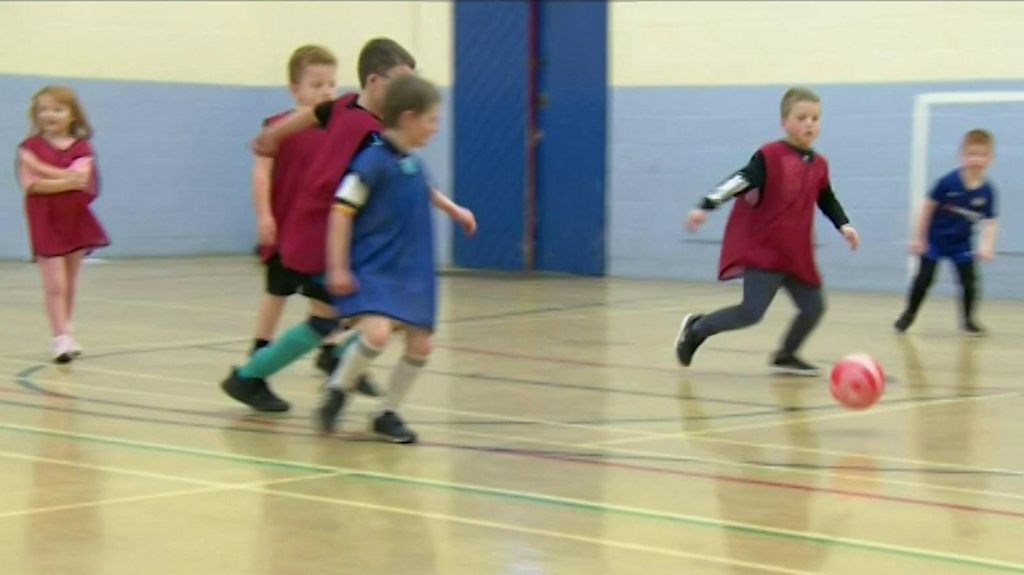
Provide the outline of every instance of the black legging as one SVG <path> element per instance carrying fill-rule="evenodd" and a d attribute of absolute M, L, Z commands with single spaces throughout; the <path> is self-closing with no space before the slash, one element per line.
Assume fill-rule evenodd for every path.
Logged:
<path fill-rule="evenodd" d="M 921 256 L 918 272 L 912 283 L 908 298 L 908 304 L 905 314 L 911 318 L 915 317 L 927 293 L 933 282 L 938 261 Z M 972 320 L 974 307 L 977 296 L 977 280 L 973 261 L 965 263 L 955 264 L 962 292 L 962 298 L 963 318 L 968 321 Z"/>
<path fill-rule="evenodd" d="M 785 289 L 790 295 L 799 311 L 798 315 L 792 321 L 782 343 L 779 354 L 784 355 L 792 355 L 796 352 L 818 324 L 825 311 L 825 303 L 821 288 L 805 284 L 786 274 L 748 268 L 744 273 L 743 286 L 743 301 L 738 305 L 721 309 L 706 315 L 692 326 L 693 333 L 700 337 L 709 337 L 720 332 L 741 329 L 759 322 L 780 288 Z"/>

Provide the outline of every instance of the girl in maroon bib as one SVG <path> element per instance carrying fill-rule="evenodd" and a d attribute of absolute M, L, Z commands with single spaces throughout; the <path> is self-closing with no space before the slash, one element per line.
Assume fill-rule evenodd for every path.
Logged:
<path fill-rule="evenodd" d="M 92 250 L 110 244 L 107 235 L 89 207 L 99 192 L 98 173 L 89 139 L 92 131 L 74 92 L 67 87 L 45 87 L 33 97 L 30 112 L 32 131 L 30 137 L 20 144 L 17 157 L 18 176 L 25 195 L 25 204 L 32 250 L 43 278 L 46 309 L 54 337 L 53 359 L 59 363 L 67 363 L 82 351 L 72 337 L 71 318 L 78 273 L 82 259 Z"/>
<path fill-rule="evenodd" d="M 693 232 L 706 220 L 707 212 L 738 196 L 726 226 L 719 266 L 719 279 L 726 280 L 743 276 L 744 290 L 742 303 L 707 314 L 690 314 L 684 318 L 675 343 L 679 362 L 688 367 L 697 348 L 711 335 L 753 325 L 761 319 L 779 289 L 787 289 L 800 311 L 770 362 L 774 370 L 801 375 L 816 375 L 820 370 L 796 356 L 797 351 L 816 326 L 824 311 L 821 282 L 813 252 L 813 232 L 815 207 L 820 208 L 855 250 L 860 240 L 834 194 L 829 181 L 827 161 L 810 148 L 819 133 L 820 101 L 816 94 L 802 87 L 788 90 L 781 101 L 782 123 L 787 138 L 762 146 L 748 164 L 702 199 L 701 205 L 689 214 L 687 226 Z"/>

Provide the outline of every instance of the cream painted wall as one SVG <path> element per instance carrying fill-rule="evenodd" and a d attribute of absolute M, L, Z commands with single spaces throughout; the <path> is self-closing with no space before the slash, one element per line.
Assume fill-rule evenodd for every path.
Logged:
<path fill-rule="evenodd" d="M 280 85 L 286 81 L 285 64 L 292 50 L 304 43 L 320 43 L 333 50 L 341 62 L 339 84 L 356 85 L 355 61 L 362 43 L 375 36 L 389 36 L 413 52 L 424 75 L 442 86 L 450 85 L 452 65 L 451 3 L 447 1 L 416 2 L 368 1 L 322 2 L 38 2 L 0 2 L 0 74 L 48 75 L 108 79 L 247 85 Z"/>
<path fill-rule="evenodd" d="M 611 83 L 616 86 L 707 85 L 739 85 L 793 83 L 847 83 L 1024 78 L 1024 33 L 1024 2 L 612 2 L 610 16 Z"/>

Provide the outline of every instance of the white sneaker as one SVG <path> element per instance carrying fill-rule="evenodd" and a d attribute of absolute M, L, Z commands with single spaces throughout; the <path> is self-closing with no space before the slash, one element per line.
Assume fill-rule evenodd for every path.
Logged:
<path fill-rule="evenodd" d="M 59 364 L 67 364 L 73 359 L 73 341 L 70 335 L 63 334 L 65 335 L 55 336 L 53 344 L 53 362 Z"/>
<path fill-rule="evenodd" d="M 67 326 L 68 331 L 67 334 L 71 342 L 70 345 L 70 352 L 73 357 L 78 357 L 82 355 L 83 351 L 81 346 L 74 338 L 75 330 L 73 325 L 69 323 Z"/>

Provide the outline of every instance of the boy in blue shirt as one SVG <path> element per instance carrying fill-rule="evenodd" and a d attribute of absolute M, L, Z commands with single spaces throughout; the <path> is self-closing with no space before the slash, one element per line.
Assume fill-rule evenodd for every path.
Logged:
<path fill-rule="evenodd" d="M 974 311 L 977 298 L 975 258 L 985 261 L 993 259 L 995 240 L 998 228 L 996 220 L 996 193 L 994 187 L 986 177 L 986 171 L 993 158 L 994 138 L 987 130 L 975 129 L 965 134 L 961 148 L 961 166 L 940 179 L 926 201 L 910 246 L 910 252 L 921 256 L 919 269 L 910 289 L 907 306 L 893 326 L 899 332 L 905 332 L 913 322 L 926 294 L 934 279 L 935 269 L 940 258 L 948 258 L 954 263 L 960 280 L 963 312 L 961 326 L 965 333 L 976 336 L 986 335 L 985 329 L 975 322 Z M 975 223 L 982 223 L 980 248 L 975 252 L 971 243 Z"/>
<path fill-rule="evenodd" d="M 381 116 L 386 130 L 353 159 L 335 194 L 335 205 L 328 224 L 326 285 L 339 317 L 355 321 L 353 328 L 360 334 L 344 349 L 340 363 L 327 382 L 323 400 L 316 412 L 316 423 L 323 433 L 332 433 L 346 401 L 346 395 L 388 343 L 394 331 L 405 331 L 405 353 L 390 374 L 386 392 L 371 423 L 371 430 L 382 439 L 396 443 L 416 443 L 417 437 L 398 414 L 399 406 L 430 356 L 432 335 L 435 328 L 437 303 L 431 204 L 439 198 L 426 167 L 412 152 L 425 146 L 437 132 L 440 96 L 433 84 L 413 75 L 393 79 L 384 100 Z M 442 197 L 449 215 L 473 221 L 472 213 Z"/>

